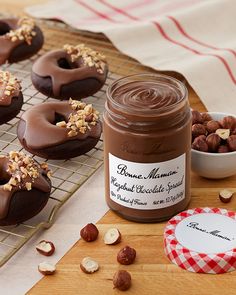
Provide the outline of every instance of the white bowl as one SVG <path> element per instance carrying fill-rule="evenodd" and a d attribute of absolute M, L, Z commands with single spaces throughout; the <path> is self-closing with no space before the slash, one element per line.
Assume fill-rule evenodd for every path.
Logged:
<path fill-rule="evenodd" d="M 192 149 L 191 152 L 191 164 L 192 170 L 199 175 L 207 178 L 216 179 L 225 178 L 236 174 L 236 151 L 232 152 L 224 153 L 215 153 L 203 152 Z M 208 112 L 214 120 L 219 120 L 226 116 L 232 116 L 236 117 L 234 114 L 223 113 L 217 112 Z"/>

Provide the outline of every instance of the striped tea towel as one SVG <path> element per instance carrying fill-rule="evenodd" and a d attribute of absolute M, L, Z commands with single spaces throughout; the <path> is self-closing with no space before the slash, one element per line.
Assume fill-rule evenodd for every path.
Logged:
<path fill-rule="evenodd" d="M 136 59 L 143 64 L 159 70 L 175 71 L 183 74 L 193 88 L 197 93 L 209 111 L 222 111 L 236 114 L 236 0 L 230 0 L 113 0 L 61 0 L 59 1 L 52 1 L 45 4 L 29 7 L 25 10 L 34 17 L 58 19 L 76 28 L 104 33 L 120 51 Z"/>

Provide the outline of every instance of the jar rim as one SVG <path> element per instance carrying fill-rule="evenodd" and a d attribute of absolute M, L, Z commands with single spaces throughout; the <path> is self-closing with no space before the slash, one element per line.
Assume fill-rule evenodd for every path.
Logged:
<path fill-rule="evenodd" d="M 114 107 L 120 110 L 125 113 L 130 114 L 135 112 L 136 114 L 141 115 L 155 116 L 158 114 L 164 114 L 174 109 L 179 105 L 181 105 L 184 100 L 188 97 L 188 91 L 184 83 L 175 78 L 165 74 L 147 73 L 142 73 L 140 74 L 134 74 L 122 77 L 114 81 L 108 86 L 106 91 L 107 97 Z M 136 108 L 131 107 L 120 103 L 114 99 L 112 93 L 118 88 L 115 86 L 122 86 L 122 81 L 125 86 L 125 81 L 129 82 L 136 81 L 141 81 L 137 79 L 142 77 L 147 79 L 144 81 L 148 81 L 148 77 L 154 81 L 158 81 L 163 83 L 163 84 L 175 86 L 179 90 L 180 94 L 180 98 L 174 103 L 170 105 L 164 106 L 157 109 L 149 108 L 143 109 L 143 108 L 139 110 Z"/>

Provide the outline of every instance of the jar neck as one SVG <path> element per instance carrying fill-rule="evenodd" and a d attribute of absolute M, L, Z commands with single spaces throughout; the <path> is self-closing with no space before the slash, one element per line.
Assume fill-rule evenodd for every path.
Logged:
<path fill-rule="evenodd" d="M 190 116 L 190 111 L 187 96 L 187 89 L 181 82 L 171 77 L 163 75 L 155 75 L 144 74 L 140 75 L 135 75 L 126 77 L 116 81 L 108 87 L 107 94 L 107 101 L 105 106 L 106 114 L 113 123 L 129 130 L 144 131 L 150 132 L 152 130 L 160 130 L 178 126 L 181 126 L 184 121 Z"/>

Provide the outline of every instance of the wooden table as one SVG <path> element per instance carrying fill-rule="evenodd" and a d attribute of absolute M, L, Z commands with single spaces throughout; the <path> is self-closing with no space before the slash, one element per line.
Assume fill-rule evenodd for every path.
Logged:
<path fill-rule="evenodd" d="M 217 295 L 228 294 L 226 295 L 236 294 L 236 279 L 234 282 L 233 277 L 236 276 L 236 272 L 220 275 L 193 274 L 181 269 L 169 262 L 163 251 L 163 231 L 165 226 L 165 222 L 157 224 L 141 224 L 127 221 L 117 216 L 113 212 L 109 211 L 97 224 L 100 234 L 100 238 L 96 241 L 92 243 L 87 243 L 82 240 L 78 241 L 73 247 L 60 261 L 57 265 L 57 275 L 44 278 L 31 289 L 27 294 L 37 295 L 48 294 L 52 295 L 69 294 L 86 294 L 93 295 L 118 294 L 120 291 L 112 289 L 112 276 L 117 269 L 127 269 L 132 275 L 132 288 L 125 293 L 128 294 L 149 295 L 156 294 L 165 295 L 188 294 Z M 192 199 L 190 204 L 190 208 L 204 206 L 220 207 L 235 210 L 236 206 L 236 197 L 228 204 L 221 203 L 218 198 L 218 192 L 224 188 L 228 188 L 234 191 L 236 190 L 236 176 L 228 178 L 224 180 L 206 180 L 192 173 Z M 133 265 L 122 267 L 116 262 L 116 255 L 119 249 L 125 245 L 129 245 L 135 248 L 137 252 L 137 260 Z M 26 0 L 22 1 L 12 0 L 1 0 L 1 12 L 22 14 L 23 7 L 30 4 L 45 2 L 45 0 Z M 91 256 L 97 259 L 101 266 L 100 270 L 92 275 L 87 275 L 81 272 L 79 265 L 84 256 Z M 103 243 L 102 238 L 105 231 L 112 226 L 117 227 L 122 234 L 122 242 L 114 246 L 108 246 Z M 199 99 L 189 86 L 190 94 L 190 102 L 192 107 L 201 111 L 206 110 Z M 122 74 L 126 74 L 124 69 Z"/>

